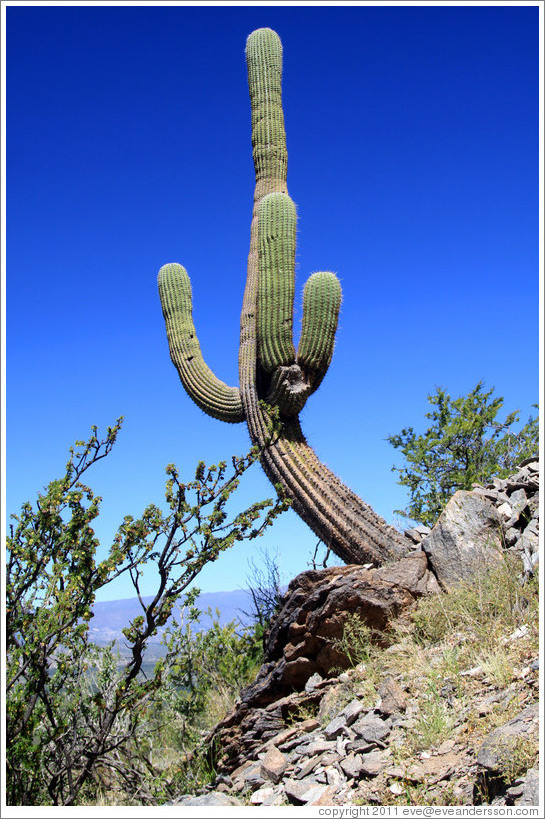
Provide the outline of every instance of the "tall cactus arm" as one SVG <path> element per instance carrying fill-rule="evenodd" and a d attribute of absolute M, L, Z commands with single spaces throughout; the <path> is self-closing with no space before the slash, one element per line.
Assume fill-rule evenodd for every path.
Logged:
<path fill-rule="evenodd" d="M 235 423 L 245 420 L 240 393 L 238 387 L 230 387 L 216 377 L 204 361 L 192 317 L 192 296 L 190 279 L 184 267 L 178 264 L 166 264 L 160 270 L 158 276 L 158 287 L 165 323 L 171 358 L 178 372 L 185 390 L 195 403 L 209 415 L 219 420 Z"/>
<path fill-rule="evenodd" d="M 334 273 L 327 271 L 314 273 L 310 276 L 304 288 L 303 301 L 302 329 L 297 354 L 297 363 L 308 372 L 311 385 L 311 392 L 315 391 L 321 383 L 332 359 L 342 297 L 340 282 Z"/>
<path fill-rule="evenodd" d="M 272 193 L 264 197 L 260 205 L 258 218 L 259 274 L 257 323 L 258 356 L 260 363 L 267 373 L 272 373 L 279 366 L 289 366 L 295 362 L 295 349 L 293 343 L 293 316 L 296 227 L 296 211 L 292 200 L 286 194 Z"/>
<path fill-rule="evenodd" d="M 303 306 L 302 333 L 297 360 L 293 343 L 293 309 L 295 272 L 296 216 L 295 206 L 289 196 L 283 193 L 271 193 L 263 197 L 258 210 L 258 256 L 259 260 L 257 326 L 258 357 L 261 367 L 271 377 L 265 399 L 271 404 L 277 405 L 283 417 L 293 417 L 301 411 L 309 395 L 316 390 L 323 379 L 332 357 L 341 299 L 340 283 L 334 274 L 325 272 L 313 274 L 305 286 Z"/>
<path fill-rule="evenodd" d="M 257 29 L 248 38 L 246 52 L 250 97 L 252 109 L 252 141 L 256 176 L 247 277 L 242 310 L 239 358 L 240 387 L 249 431 L 253 443 L 263 446 L 270 438 L 268 431 L 270 423 L 260 398 L 272 404 L 271 395 L 265 396 L 258 385 L 257 318 L 259 267 L 258 214 L 263 197 L 273 192 L 287 194 L 287 157 L 281 109 L 281 45 L 277 34 L 269 29 Z M 266 474 L 274 484 L 281 483 L 293 500 L 293 508 L 318 536 L 345 562 L 363 563 L 370 561 L 380 564 L 385 558 L 404 553 L 406 548 L 402 537 L 332 473 L 318 458 L 306 441 L 301 429 L 298 417 L 294 415 L 284 421 L 282 433 L 276 442 L 263 450 L 261 461 Z M 311 306 L 306 319 L 309 341 L 299 352 L 307 362 L 315 361 L 312 328 L 314 311 Z M 274 382 L 293 376 L 291 365 L 283 371 L 280 367 L 269 379 L 271 392 L 275 386 Z"/>
<path fill-rule="evenodd" d="M 239 371 L 241 394 L 249 430 L 252 442 L 261 445 L 269 439 L 268 422 L 258 404 L 264 395 L 259 395 L 256 386 L 258 375 L 257 331 L 258 267 L 258 235 L 257 226 L 259 205 L 264 195 L 273 192 L 287 192 L 287 154 L 281 91 L 282 63 L 282 46 L 279 36 L 272 29 L 264 28 L 250 33 L 246 45 L 246 57 L 251 109 L 253 157 L 256 177 L 246 284 L 244 292 L 240 324 Z"/>
<path fill-rule="evenodd" d="M 281 86 L 282 70 L 282 45 L 277 33 L 266 27 L 250 33 L 246 45 L 246 55 L 250 93 L 252 100 L 252 136 L 253 156 L 257 183 L 272 178 L 285 181 L 287 173 L 287 156 Z"/>

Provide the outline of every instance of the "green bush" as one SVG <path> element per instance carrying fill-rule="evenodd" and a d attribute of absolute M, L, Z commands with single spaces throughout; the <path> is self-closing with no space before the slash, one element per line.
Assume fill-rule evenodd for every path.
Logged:
<path fill-rule="evenodd" d="M 397 513 L 426 525 L 433 526 L 446 503 L 458 489 L 471 490 L 473 482 L 486 483 L 494 477 L 507 477 L 523 459 L 539 452 L 539 422 L 537 417 L 530 417 L 527 423 L 517 430 L 519 411 L 510 412 L 503 422 L 496 419 L 503 404 L 503 397 L 493 397 L 494 388 L 486 392 L 481 380 L 468 395 L 454 399 L 441 387 L 436 387 L 436 394 L 427 396 L 433 408 L 425 417 L 432 422 L 424 434 L 417 434 L 412 427 L 405 428 L 399 434 L 388 436 L 387 441 L 401 451 L 407 464 L 403 467 L 392 466 L 392 470 L 400 473 L 399 484 L 408 488 L 410 501 L 406 510 L 396 510 Z"/>

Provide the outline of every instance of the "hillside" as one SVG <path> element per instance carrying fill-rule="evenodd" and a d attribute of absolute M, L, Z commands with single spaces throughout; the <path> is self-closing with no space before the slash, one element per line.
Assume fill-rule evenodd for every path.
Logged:
<path fill-rule="evenodd" d="M 454 494 L 431 532 L 408 533 L 413 545 L 404 558 L 379 568 L 350 565 L 302 573 L 291 582 L 265 642 L 265 660 L 254 682 L 242 690 L 238 702 L 203 740 L 212 779 L 169 805 L 537 805 L 539 801 L 539 475 L 537 459 L 528 459 L 511 478 Z M 189 769 L 203 759 L 200 749 L 186 759 Z"/>

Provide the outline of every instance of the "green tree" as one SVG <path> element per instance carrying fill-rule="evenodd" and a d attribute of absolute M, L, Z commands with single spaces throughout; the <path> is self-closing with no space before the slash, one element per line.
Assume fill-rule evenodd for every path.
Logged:
<path fill-rule="evenodd" d="M 417 434 L 411 426 L 386 439 L 405 456 L 404 467 L 393 466 L 392 470 L 400 473 L 399 484 L 408 488 L 410 500 L 407 509 L 395 512 L 423 524 L 433 526 L 446 503 L 458 489 L 471 489 L 474 482 L 483 483 L 494 477 L 507 477 L 522 459 L 538 454 L 539 430 L 538 418 L 530 416 L 526 424 L 517 429 L 519 410 L 510 412 L 502 422 L 496 418 L 504 403 L 503 397 L 493 397 L 494 387 L 486 391 L 482 380 L 467 395 L 454 399 L 441 387 L 436 387 L 436 393 L 427 396 L 433 409 L 424 416 L 432 422 L 424 434 Z"/>
<path fill-rule="evenodd" d="M 203 613 L 189 599 L 181 612 L 180 619 L 176 618 L 166 631 L 165 642 L 171 652 L 176 646 L 176 660 L 171 669 L 170 684 L 175 690 L 170 709 L 179 716 L 179 742 L 185 751 L 191 750 L 200 739 L 202 731 L 212 728 L 233 705 L 241 689 L 253 680 L 263 660 L 263 654 L 261 644 L 252 625 L 242 626 L 234 620 L 221 626 L 219 610 L 214 613 L 209 609 Z M 210 618 L 210 626 L 206 629 L 202 626 L 204 614 Z"/>
<path fill-rule="evenodd" d="M 98 516 L 101 499 L 80 480 L 85 472 L 111 451 L 121 426 L 122 418 L 99 440 L 96 426 L 88 442 L 80 441 L 72 448 L 64 476 L 51 482 L 34 506 L 25 502 L 7 537 L 6 622 L 6 755 L 7 759 L 6 798 L 10 805 L 74 805 L 83 787 L 100 778 L 100 771 L 121 772 L 128 783 L 135 772 L 121 765 L 122 751 L 134 745 L 145 713 L 156 699 L 181 650 L 180 641 L 171 640 L 166 656 L 147 677 L 141 673 L 148 640 L 167 624 L 176 602 L 204 567 L 237 542 L 258 537 L 289 504 L 281 497 L 254 503 L 242 512 L 232 512 L 230 501 L 243 473 L 260 457 L 256 447 L 243 457 L 233 457 L 229 475 L 225 461 L 211 467 L 198 463 L 194 480 L 184 483 L 173 465 L 167 466 L 166 498 L 169 510 L 166 514 L 153 504 L 147 507 L 140 518 L 125 517 L 104 560 L 96 560 L 99 544 L 90 523 Z M 128 657 L 119 664 L 111 648 L 99 649 L 90 642 L 89 629 L 96 592 L 124 573 L 129 576 L 143 611 L 123 630 Z M 144 566 L 156 569 L 156 591 L 149 603 L 143 599 L 141 585 Z M 96 672 L 91 686 L 88 678 L 93 667 Z"/>

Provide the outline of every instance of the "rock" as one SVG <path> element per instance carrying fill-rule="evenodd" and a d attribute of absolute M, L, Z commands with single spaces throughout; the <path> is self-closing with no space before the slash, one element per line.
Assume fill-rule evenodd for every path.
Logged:
<path fill-rule="evenodd" d="M 323 732 L 326 739 L 329 740 L 335 739 L 341 734 L 347 723 L 345 715 L 339 715 L 332 720 L 324 729 Z"/>
<path fill-rule="evenodd" d="M 185 795 L 176 800 L 173 804 L 177 806 L 242 806 L 243 802 L 235 797 L 219 792 L 212 792 L 199 796 Z"/>
<path fill-rule="evenodd" d="M 431 528 L 428 526 L 420 524 L 413 528 L 415 532 L 423 537 L 427 536 L 431 531 Z"/>
<path fill-rule="evenodd" d="M 528 534 L 531 533 L 537 535 L 539 534 L 539 519 L 533 517 L 528 523 L 524 529 L 524 534 Z"/>
<path fill-rule="evenodd" d="M 436 591 L 436 586 L 433 575 L 429 572 L 425 555 L 421 552 L 414 552 L 405 558 L 394 563 L 376 570 L 376 576 L 382 581 L 410 592 L 416 598 Z"/>
<path fill-rule="evenodd" d="M 356 721 L 351 727 L 357 735 L 368 742 L 379 742 L 385 738 L 390 732 L 390 727 L 379 717 L 371 713 Z"/>
<path fill-rule="evenodd" d="M 305 691 L 309 692 L 314 691 L 316 687 L 319 683 L 323 681 L 323 678 L 316 671 L 307 681 L 305 685 Z"/>
<path fill-rule="evenodd" d="M 338 736 L 336 742 L 335 750 L 336 754 L 339 758 L 344 758 L 346 755 L 346 746 L 348 742 L 347 737 Z"/>
<path fill-rule="evenodd" d="M 313 772 L 315 768 L 319 766 L 325 754 L 323 753 L 318 755 L 313 755 L 303 763 L 301 764 L 300 768 L 296 770 L 295 779 L 303 779 Z"/>
<path fill-rule="evenodd" d="M 527 772 L 524 783 L 521 796 L 515 802 L 516 805 L 539 806 L 539 769 L 537 765 Z"/>
<path fill-rule="evenodd" d="M 237 782 L 241 784 L 241 787 L 243 787 L 243 773 L 250 768 L 254 764 L 249 760 L 243 761 L 243 763 L 233 770 L 231 772 L 229 779 L 236 785 Z M 221 775 L 217 778 L 221 781 L 225 781 L 228 777 Z"/>
<path fill-rule="evenodd" d="M 350 778 L 358 778 L 362 769 L 362 759 L 361 755 L 350 754 L 340 761 L 340 766 L 345 774 Z"/>
<path fill-rule="evenodd" d="M 419 546 L 423 538 L 427 536 L 431 531 L 430 527 L 422 525 L 418 525 L 403 532 L 404 536 L 409 539 L 414 546 Z"/>
<path fill-rule="evenodd" d="M 327 785 L 314 789 L 312 794 L 305 804 L 309 806 L 332 805 L 335 805 L 334 798 L 336 791 L 335 786 Z"/>
<path fill-rule="evenodd" d="M 445 741 L 437 748 L 436 753 L 438 755 L 442 755 L 450 752 L 454 750 L 455 746 L 454 740 L 450 739 Z"/>
<path fill-rule="evenodd" d="M 358 699 L 354 699 L 341 711 L 340 716 L 345 717 L 346 725 L 349 726 L 356 720 L 364 709 L 364 705 L 362 701 Z"/>
<path fill-rule="evenodd" d="M 295 747 L 295 753 L 301 755 L 312 756 L 333 750 L 335 747 L 335 741 L 331 740 L 326 740 L 323 736 L 319 736 L 308 743 L 302 744 Z"/>
<path fill-rule="evenodd" d="M 533 576 L 539 558 L 538 549 L 539 529 L 539 460 L 529 461 L 514 474 L 503 480 L 496 479 L 485 488 L 474 485 L 473 494 L 480 495 L 490 500 L 495 508 L 503 531 L 503 542 L 508 549 L 519 554 L 522 560 L 525 577 Z"/>
<path fill-rule="evenodd" d="M 312 788 L 323 788 L 316 780 L 310 778 L 299 780 L 285 778 L 283 782 L 285 793 L 289 800 L 297 804 L 305 804 L 310 795 L 312 797 Z"/>
<path fill-rule="evenodd" d="M 261 763 L 261 774 L 264 778 L 269 780 L 276 784 L 281 780 L 285 772 L 287 765 L 287 760 L 283 753 L 274 746 L 272 746 L 267 752 Z"/>
<path fill-rule="evenodd" d="M 504 492 L 497 489 L 486 489 L 477 485 L 471 490 L 475 494 L 480 495 L 494 502 L 495 505 L 498 505 L 502 503 L 509 503 L 509 496 Z"/>
<path fill-rule="evenodd" d="M 513 510 L 510 502 L 506 501 L 497 507 L 498 514 L 502 516 L 505 520 L 509 521 L 513 515 Z"/>
<path fill-rule="evenodd" d="M 362 754 L 361 757 L 361 773 L 367 776 L 376 776 L 389 765 L 389 761 L 388 755 L 381 751 L 371 751 L 370 753 Z"/>
<path fill-rule="evenodd" d="M 347 668 L 351 661 L 335 642 L 342 638 L 345 622 L 350 615 L 358 615 L 366 625 L 380 634 L 391 620 L 413 606 L 417 598 L 434 590 L 436 586 L 433 575 L 429 572 L 425 555 L 421 552 L 416 552 L 383 569 L 366 569 L 353 565 L 303 572 L 290 583 L 281 608 L 272 625 L 265 644 L 265 662 L 255 682 L 241 693 L 241 700 L 249 706 L 264 705 L 272 701 L 282 693 L 302 689 L 315 674 L 325 677 L 335 668 Z"/>
<path fill-rule="evenodd" d="M 269 740 L 269 745 L 275 745 L 283 750 L 287 750 L 292 747 L 303 741 L 302 737 L 305 737 L 319 726 L 318 721 L 313 718 L 309 718 L 301 722 L 276 734 L 274 737 Z"/>
<path fill-rule="evenodd" d="M 304 804 L 310 805 L 329 804 L 326 802 L 324 803 L 319 800 L 329 797 L 327 795 L 332 793 L 330 786 L 318 783 L 307 791 L 304 797 Z"/>
<path fill-rule="evenodd" d="M 278 806 L 286 804 L 285 793 L 283 789 L 278 790 L 271 797 L 266 799 L 262 804 L 264 806 Z"/>
<path fill-rule="evenodd" d="M 388 787 L 389 791 L 396 796 L 404 793 L 404 789 L 402 785 L 397 782 L 395 782 Z"/>
<path fill-rule="evenodd" d="M 519 538 L 521 533 L 519 529 L 513 526 L 505 530 L 504 537 L 506 546 L 510 547 L 514 546 Z"/>
<path fill-rule="evenodd" d="M 412 684 L 396 666 L 385 663 L 378 688 L 378 699 L 369 700 L 367 660 L 354 667 L 355 659 L 344 654 L 340 643 L 348 616 L 359 618 L 376 648 L 395 652 L 402 643 L 390 646 L 382 634 L 393 623 L 402 636 L 410 613 L 421 596 L 441 593 L 459 579 L 470 579 L 476 568 L 501 560 L 502 537 L 512 553 L 526 555 L 526 566 L 537 559 L 539 523 L 537 473 L 528 469 L 508 479 L 456 494 L 431 532 L 413 532 L 421 538 L 415 549 L 400 561 L 382 567 L 342 566 L 305 572 L 291 582 L 265 642 L 265 661 L 255 682 L 241 692 L 238 703 L 205 740 L 217 747 L 215 791 L 246 792 L 245 799 L 255 805 L 352 804 L 352 796 L 361 804 L 378 804 L 385 788 L 399 787 L 391 778 L 433 786 L 434 799 L 441 794 L 440 782 L 450 779 L 454 784 L 456 804 L 472 804 L 472 799 L 481 799 L 479 785 L 499 782 L 504 791 L 487 790 L 494 804 L 519 804 L 519 800 L 532 799 L 533 773 L 507 784 L 498 778 L 496 769 L 509 742 L 516 742 L 520 725 L 530 738 L 537 723 L 528 714 L 491 733 L 482 744 L 477 765 L 473 748 L 467 749 L 465 707 L 455 713 L 450 739 L 394 766 L 396 744 L 416 728 L 423 715 Z M 469 686 L 475 692 L 474 715 L 482 716 L 515 698 L 527 701 L 537 694 L 536 653 L 529 654 L 526 641 L 520 644 L 524 656 L 507 688 L 500 691 L 483 666 L 458 671 L 462 678 L 485 679 Z M 446 677 L 439 681 L 437 692 L 449 704 L 460 705 L 454 684 Z M 506 647 L 527 636 L 522 629 L 507 636 Z M 411 692 L 411 701 L 399 683 L 400 678 Z M 304 712 L 317 715 L 298 722 Z"/>
<path fill-rule="evenodd" d="M 282 683 L 292 689 L 299 690 L 303 689 L 308 680 L 316 671 L 317 665 L 313 660 L 303 656 L 290 661 L 286 661 L 283 670 L 283 678 Z"/>
<path fill-rule="evenodd" d="M 341 650 L 340 643 L 347 618 L 352 615 L 359 617 L 377 640 L 392 620 L 398 619 L 411 610 L 419 597 L 439 590 L 436 579 L 429 570 L 426 555 L 420 550 L 382 569 L 368 569 L 353 565 L 303 572 L 290 583 L 281 608 L 272 625 L 265 644 L 265 661 L 253 683 L 242 691 L 237 705 L 215 728 L 206 739 L 207 744 L 212 744 L 221 749 L 217 767 L 218 773 L 230 773 L 265 739 L 285 734 L 286 721 L 303 709 L 324 701 L 329 677 L 340 668 L 350 666 L 351 659 Z M 355 702 L 343 717 L 342 731 L 357 717 L 359 706 Z M 330 734 L 326 732 L 325 739 L 335 739 L 341 731 L 329 728 Z M 344 682 L 351 682 L 351 668 Z M 257 779 L 251 786 L 260 787 Z"/>
<path fill-rule="evenodd" d="M 353 752 L 354 753 L 364 753 L 371 750 L 376 747 L 376 743 L 372 741 L 370 742 L 362 738 L 357 738 L 350 741 L 346 744 L 345 749 L 347 753 Z"/>
<path fill-rule="evenodd" d="M 508 761 L 520 737 L 538 733 L 539 707 L 537 703 L 530 706 L 504 725 L 497 728 L 489 734 L 479 748 L 477 755 L 477 763 L 483 768 L 493 773 L 500 774 Z"/>
<path fill-rule="evenodd" d="M 247 766 L 243 771 L 241 776 L 236 776 L 233 774 L 232 778 L 242 783 L 242 788 L 247 787 L 253 790 L 257 790 L 267 783 L 261 771 L 261 762 L 254 762 Z"/>
<path fill-rule="evenodd" d="M 418 761 L 408 762 L 403 765 L 395 765 L 386 769 L 386 776 L 393 777 L 417 783 L 425 782 L 428 784 L 433 784 L 450 777 L 453 772 L 461 763 L 463 759 L 463 755 L 449 752 L 442 755 L 425 757 Z"/>
<path fill-rule="evenodd" d="M 339 787 L 346 781 L 344 777 L 340 772 L 339 768 L 332 766 L 330 766 L 325 769 L 327 785 L 328 784 L 335 788 Z"/>
<path fill-rule="evenodd" d="M 497 563 L 502 557 L 501 524 L 498 511 L 490 501 L 469 491 L 459 490 L 447 504 L 431 533 L 423 542 L 423 548 L 428 557 L 431 566 L 441 586 L 447 590 L 458 581 L 471 579 L 477 570 L 481 570 L 484 565 Z"/>
<path fill-rule="evenodd" d="M 528 574 L 532 574 L 539 560 L 539 538 L 533 531 L 528 532 L 525 530 L 520 537 L 517 545 L 522 554 L 522 558 L 525 572 Z"/>
<path fill-rule="evenodd" d="M 510 495 L 509 502 L 512 509 L 512 514 L 506 525 L 505 523 L 506 528 L 510 528 L 516 524 L 520 517 L 528 507 L 528 501 L 525 489 L 521 488 L 515 491 Z"/>
<path fill-rule="evenodd" d="M 397 682 L 393 677 L 387 677 L 381 684 L 379 688 L 378 693 L 381 699 L 381 703 L 379 709 L 384 715 L 390 715 L 405 710 L 407 706 L 407 699 L 403 691 Z"/>
<path fill-rule="evenodd" d="M 266 804 L 270 804 L 270 800 L 277 794 L 274 788 L 269 786 L 266 786 L 254 792 L 251 796 L 250 800 L 251 804 L 260 805 Z"/>

